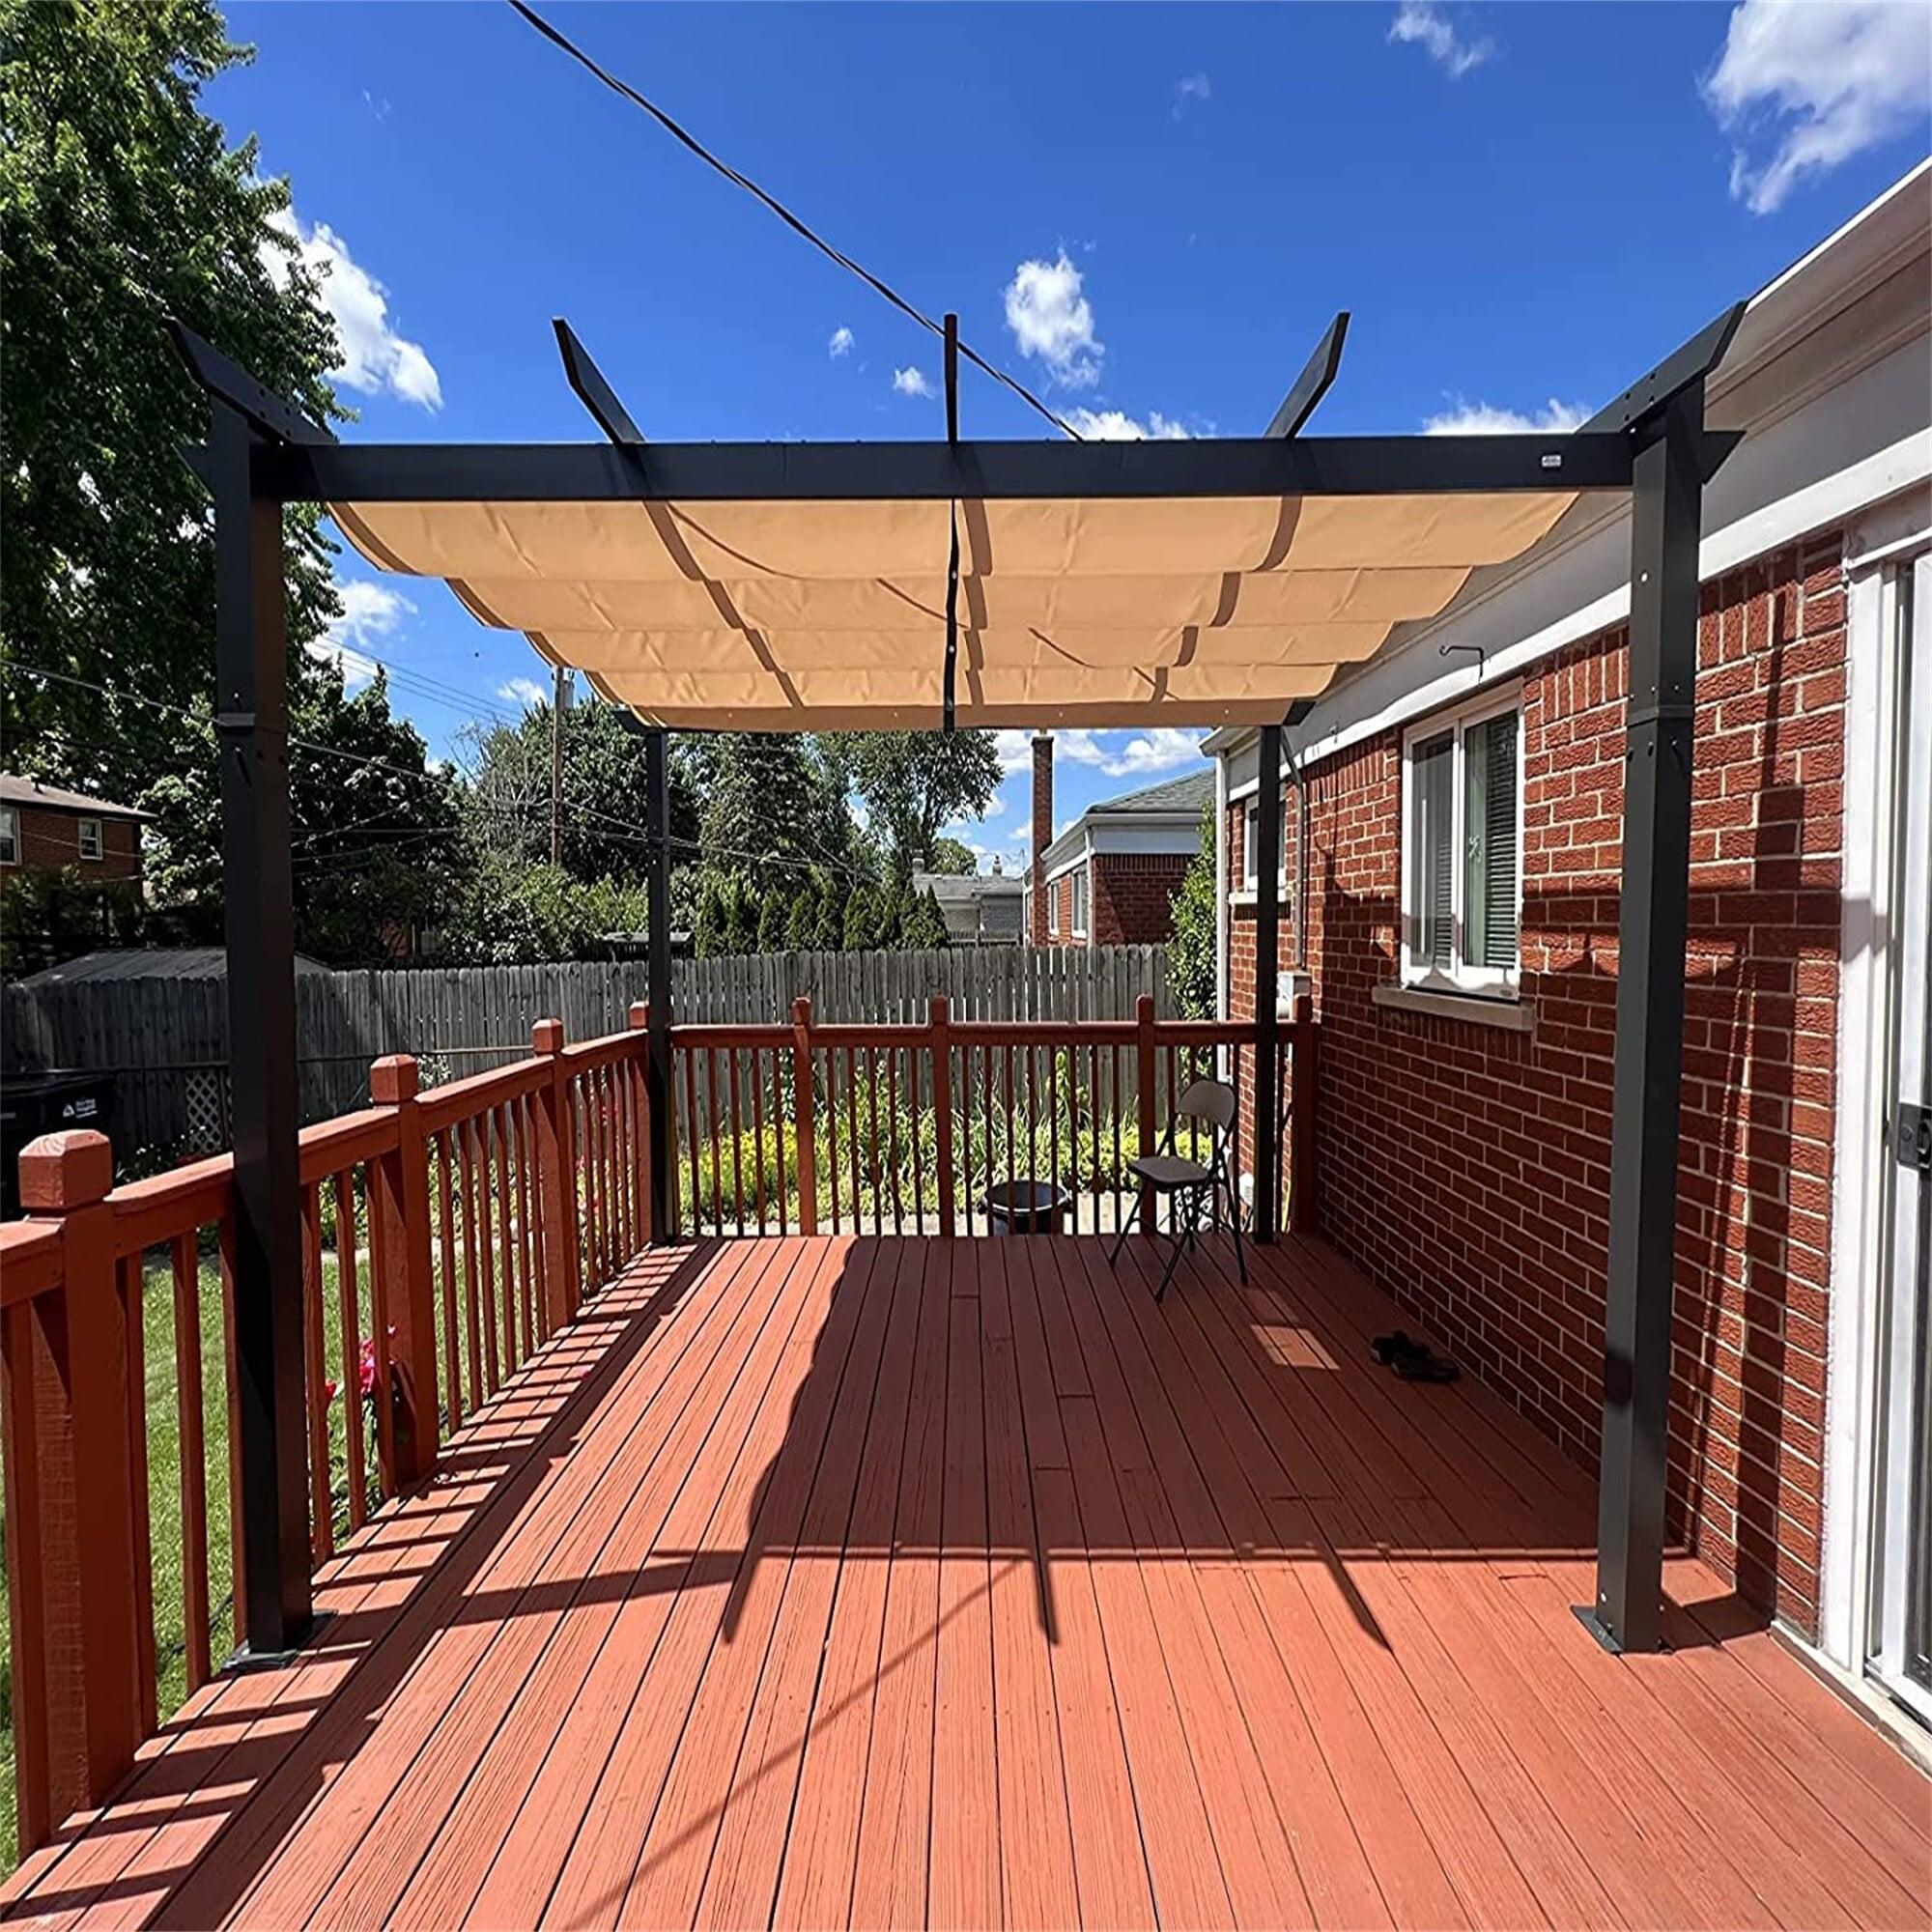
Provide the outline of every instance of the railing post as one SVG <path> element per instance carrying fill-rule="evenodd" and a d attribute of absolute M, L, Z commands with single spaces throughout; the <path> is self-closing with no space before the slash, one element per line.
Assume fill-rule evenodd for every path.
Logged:
<path fill-rule="evenodd" d="M 13 1674 L 21 1852 L 44 1842 L 65 1815 L 101 1802 L 130 1768 L 143 1731 L 134 1511 L 148 1500 L 135 1494 L 128 1393 L 128 1308 L 119 1290 L 108 1192 L 113 1181 L 110 1143 L 96 1131 L 65 1131 L 31 1142 L 19 1156 L 20 1199 L 30 1218 L 59 1218 L 63 1285 L 6 1311 L 4 1338 L 8 1564 L 13 1605 Z"/>
<path fill-rule="evenodd" d="M 563 1029 L 560 1019 L 537 1020 L 532 1029 L 533 1053 L 549 1060 L 549 1080 L 535 1092 L 539 1166 L 545 1226 L 546 1291 L 550 1330 L 554 1334 L 576 1319 L 579 1303 L 579 1241 L 575 1138 L 565 1065 L 562 1060 Z"/>
<path fill-rule="evenodd" d="M 1151 995 L 1143 994 L 1136 1001 L 1137 1053 L 1137 1122 L 1138 1151 L 1143 1157 L 1155 1151 L 1157 1130 L 1155 1123 L 1156 1046 L 1154 1024 L 1154 1001 Z M 1156 1200 L 1152 1187 L 1143 1184 L 1140 1191 L 1140 1231 L 1145 1236 L 1155 1234 Z"/>
<path fill-rule="evenodd" d="M 396 1380 L 389 1429 L 378 1429 L 379 1455 L 386 1449 L 393 1466 L 385 1472 L 384 1492 L 393 1494 L 421 1484 L 434 1473 L 438 1458 L 440 1406 L 432 1264 L 428 1150 L 418 1109 L 419 1066 L 413 1055 L 391 1055 L 371 1064 L 370 1087 L 373 1103 L 394 1111 L 398 1146 L 370 1164 L 370 1239 L 377 1283 L 378 1326 L 385 1321 L 392 1334 L 379 1338 L 379 1360 L 385 1352 Z"/>
<path fill-rule="evenodd" d="M 936 1130 L 936 1159 L 940 1234 L 942 1238 L 953 1238 L 955 1207 L 951 1072 L 950 1002 L 943 994 L 929 1000 L 929 1028 L 932 1062 L 932 1090 Z"/>
<path fill-rule="evenodd" d="M 629 1183 L 633 1191 L 634 1217 L 631 1226 L 643 1232 L 648 1240 L 669 1239 L 672 1230 L 660 1226 L 652 1183 L 650 1147 L 658 1124 L 651 1115 L 645 1064 L 649 1051 L 649 1002 L 633 1002 L 628 1009 L 629 1029 L 639 1037 L 634 1051 L 622 1064 L 632 1098 L 633 1131 L 631 1138 L 633 1160 Z"/>
<path fill-rule="evenodd" d="M 810 1036 L 811 1028 L 811 1003 L 809 995 L 795 998 L 792 1010 L 794 1048 L 793 1106 L 799 1199 L 798 1224 L 801 1235 L 810 1236 L 816 1234 L 816 1183 Z"/>
<path fill-rule="evenodd" d="M 1289 1145 L 1286 1166 L 1290 1179 L 1288 1220 L 1291 1232 L 1305 1235 L 1315 1233 L 1318 1227 L 1315 1164 L 1317 1027 L 1313 1019 L 1310 995 L 1296 996 L 1291 1032 Z"/>

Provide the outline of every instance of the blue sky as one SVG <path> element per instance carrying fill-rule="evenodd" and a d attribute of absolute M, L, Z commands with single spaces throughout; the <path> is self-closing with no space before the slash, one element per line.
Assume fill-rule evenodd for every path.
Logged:
<path fill-rule="evenodd" d="M 1354 314 L 1342 373 L 1314 432 L 1406 432 L 1452 420 L 1503 426 L 1577 417 L 1839 224 L 1926 152 L 1927 14 L 1916 5 L 1848 4 L 1156 6 L 577 6 L 537 2 L 566 32 L 930 313 L 955 308 L 965 339 L 1096 431 L 1203 435 L 1258 433 L 1335 309 Z M 235 5 L 230 26 L 259 56 L 207 96 L 232 136 L 258 135 L 264 171 L 289 176 L 302 242 L 327 264 L 360 439 L 578 439 L 591 433 L 557 366 L 549 318 L 571 319 L 648 436 L 670 440 L 904 437 L 941 433 L 934 342 L 723 182 L 497 4 Z M 545 671 L 522 637 L 478 628 L 438 584 L 381 580 L 345 558 L 346 643 L 399 668 L 391 696 L 444 753 L 465 720 L 513 714 Z M 1191 763 L 1179 734 L 1062 736 L 1057 816 Z M 961 416 L 968 435 L 1031 437 L 1045 427 L 1011 396 L 967 372 Z M 1020 858 L 1028 810 L 1021 768 L 972 842 Z"/>

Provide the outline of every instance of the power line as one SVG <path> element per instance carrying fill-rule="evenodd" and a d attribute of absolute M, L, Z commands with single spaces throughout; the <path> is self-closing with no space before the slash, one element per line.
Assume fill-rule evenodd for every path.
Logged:
<path fill-rule="evenodd" d="M 933 334 L 944 338 L 945 329 L 875 274 L 830 242 L 756 183 L 711 152 L 664 109 L 603 67 L 588 53 L 522 0 L 508 2 L 528 24 L 605 85 L 651 116 L 670 135 L 712 169 L 754 198 L 810 244 L 867 286 L 904 315 Z M 957 353 L 1012 392 L 1071 440 L 1082 440 L 1078 432 L 1008 372 L 987 360 L 963 341 L 957 341 Z"/>

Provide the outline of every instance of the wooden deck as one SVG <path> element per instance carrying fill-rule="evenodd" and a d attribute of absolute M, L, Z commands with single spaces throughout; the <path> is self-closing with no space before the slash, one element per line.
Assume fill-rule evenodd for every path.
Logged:
<path fill-rule="evenodd" d="M 1672 1565 L 1671 1654 L 1625 1662 L 1598 1651 L 1569 1612 L 1591 1589 L 1592 1486 L 1481 1389 L 1405 1386 L 1368 1361 L 1367 1340 L 1392 1311 L 1324 1247 L 1298 1240 L 1258 1259 L 1245 1293 L 1225 1249 L 1187 1268 L 1157 1309 L 1140 1248 L 1114 1278 L 1099 1241 L 765 1240 L 652 1257 L 612 1289 L 455 1441 L 437 1485 L 378 1520 L 321 1577 L 327 1622 L 297 1664 L 219 1679 L 155 1739 L 116 1803 L 34 1858 L 9 1887 L 9 1916 L 45 1923 L 852 1925 L 1922 1925 L 1932 1881 L 1932 1794 L 1909 1761 L 1820 1685 L 1698 1565 Z"/>

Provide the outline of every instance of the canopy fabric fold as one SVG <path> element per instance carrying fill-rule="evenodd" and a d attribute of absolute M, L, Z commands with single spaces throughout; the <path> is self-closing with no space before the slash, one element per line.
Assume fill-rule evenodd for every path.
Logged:
<path fill-rule="evenodd" d="M 960 553 L 955 715 L 961 725 L 1266 723 L 1380 648 L 1396 625 L 1437 615 L 1478 568 L 1513 560 L 1546 535 L 1577 499 L 1574 490 L 1376 496 L 963 499 L 957 506 Z M 411 501 L 330 505 L 339 527 L 374 566 L 441 579 L 482 622 L 526 633 L 548 661 L 582 671 L 596 690 L 649 724 L 680 728 L 805 730 L 937 725 L 943 708 L 948 554 L 954 506 L 940 498 L 779 501 Z"/>

